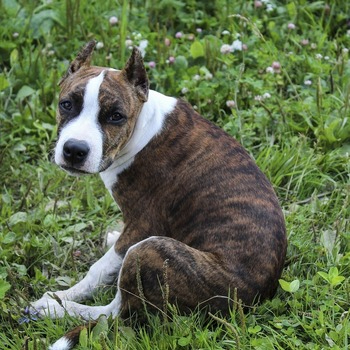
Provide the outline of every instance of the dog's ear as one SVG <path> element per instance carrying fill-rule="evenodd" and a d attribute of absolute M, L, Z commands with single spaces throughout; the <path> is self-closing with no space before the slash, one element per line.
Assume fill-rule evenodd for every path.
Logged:
<path fill-rule="evenodd" d="M 141 101 L 146 102 L 148 98 L 149 83 L 146 70 L 144 66 L 143 59 L 140 51 L 134 46 L 132 53 L 125 66 L 122 72 L 126 77 L 130 84 L 133 86 L 141 100 Z"/>
<path fill-rule="evenodd" d="M 90 66 L 91 58 L 96 44 L 96 40 L 91 40 L 84 46 L 78 54 L 76 58 L 72 61 L 66 73 L 63 77 L 59 83 L 59 85 L 70 75 L 78 71 L 78 70 L 84 66 L 86 67 Z"/>

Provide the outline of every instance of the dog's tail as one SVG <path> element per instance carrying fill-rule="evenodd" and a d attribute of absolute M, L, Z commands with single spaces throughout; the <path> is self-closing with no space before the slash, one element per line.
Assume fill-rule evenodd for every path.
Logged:
<path fill-rule="evenodd" d="M 80 334 L 85 328 L 89 333 L 96 326 L 97 322 L 90 322 L 90 323 L 83 325 L 77 327 L 67 333 L 53 344 L 49 346 L 49 350 L 69 350 L 73 348 L 79 341 Z"/>

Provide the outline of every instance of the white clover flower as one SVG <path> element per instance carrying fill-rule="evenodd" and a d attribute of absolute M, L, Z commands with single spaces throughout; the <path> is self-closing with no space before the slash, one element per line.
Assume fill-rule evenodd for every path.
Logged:
<path fill-rule="evenodd" d="M 220 52 L 223 54 L 227 54 L 232 52 L 232 48 L 231 45 L 225 44 L 223 44 L 220 49 Z"/>
<path fill-rule="evenodd" d="M 187 87 L 183 87 L 181 90 L 181 93 L 184 94 L 185 94 L 189 91 Z"/>
<path fill-rule="evenodd" d="M 193 76 L 193 80 L 198 81 L 202 78 L 199 76 L 201 75 L 197 74 Z"/>
<path fill-rule="evenodd" d="M 146 53 L 146 49 L 148 45 L 148 40 L 141 40 L 138 47 L 141 53 L 141 55 L 144 59 Z"/>
<path fill-rule="evenodd" d="M 305 80 L 304 83 L 304 85 L 308 86 L 312 85 L 312 81 L 310 80 Z"/>
<path fill-rule="evenodd" d="M 274 71 L 273 67 L 270 66 L 266 68 L 266 72 L 268 73 L 272 73 L 273 75 Z"/>
<path fill-rule="evenodd" d="M 255 101 L 262 101 L 263 99 L 261 95 L 256 95 L 254 98 Z"/>
<path fill-rule="evenodd" d="M 318 54 L 315 55 L 316 59 L 320 59 L 319 60 L 323 58 L 323 56 L 322 55 L 318 53 Z"/>
<path fill-rule="evenodd" d="M 349 51 L 349 49 L 347 48 L 343 48 L 342 51 L 343 54 L 347 54 Z"/>
<path fill-rule="evenodd" d="M 13 38 L 18 38 L 19 37 L 19 33 L 17 32 L 15 32 L 12 34 Z"/>
<path fill-rule="evenodd" d="M 275 7 L 275 3 L 274 5 L 271 1 L 270 3 L 270 0 L 262 0 L 261 2 L 265 4 L 266 6 L 266 11 L 269 12 L 273 11 Z"/>
<path fill-rule="evenodd" d="M 274 61 L 271 66 L 276 73 L 280 73 L 281 71 L 281 66 L 280 62 L 276 61 Z"/>
<path fill-rule="evenodd" d="M 114 25 L 118 23 L 118 18 L 115 16 L 111 16 L 109 19 L 109 21 L 110 25 Z"/>
<path fill-rule="evenodd" d="M 287 29 L 294 30 L 296 27 L 294 23 L 289 23 L 287 27 L 289 28 Z"/>
<path fill-rule="evenodd" d="M 267 93 L 264 93 L 262 97 L 264 98 L 262 99 L 267 99 L 271 98 L 271 97 L 270 93 L 266 92 Z"/>
<path fill-rule="evenodd" d="M 129 47 L 133 45 L 133 41 L 130 39 L 126 39 L 125 42 L 125 46 Z"/>
<path fill-rule="evenodd" d="M 205 79 L 207 80 L 211 80 L 213 77 L 212 73 L 208 72 L 205 74 Z"/>
<path fill-rule="evenodd" d="M 329 56 L 325 56 L 324 58 L 325 60 L 329 60 L 331 58 Z"/>
<path fill-rule="evenodd" d="M 232 47 L 232 51 L 242 51 L 243 44 L 242 43 L 239 39 L 238 39 L 234 41 L 231 46 Z"/>
<path fill-rule="evenodd" d="M 101 41 L 97 42 L 96 47 L 97 50 L 102 49 L 104 46 L 103 42 L 99 42 Z"/>
<path fill-rule="evenodd" d="M 230 108 L 234 108 L 235 106 L 235 101 L 233 100 L 227 100 L 226 102 L 226 106 Z"/>
<path fill-rule="evenodd" d="M 224 30 L 224 32 L 223 30 L 221 34 L 224 35 L 230 35 L 230 32 L 228 30 Z"/>

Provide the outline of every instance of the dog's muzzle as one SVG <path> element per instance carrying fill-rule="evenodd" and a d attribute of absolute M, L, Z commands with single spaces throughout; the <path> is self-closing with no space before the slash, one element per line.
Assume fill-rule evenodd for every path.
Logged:
<path fill-rule="evenodd" d="M 85 162 L 87 158 L 90 151 L 90 148 L 87 142 L 75 139 L 74 140 L 73 138 L 66 141 L 63 146 L 63 157 L 66 163 L 70 166 L 74 168 L 81 167 Z"/>

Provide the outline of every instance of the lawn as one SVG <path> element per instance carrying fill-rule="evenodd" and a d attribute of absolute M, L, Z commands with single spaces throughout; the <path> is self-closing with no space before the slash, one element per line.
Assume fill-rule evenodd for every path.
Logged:
<path fill-rule="evenodd" d="M 0 349 L 42 349 L 82 321 L 69 317 L 59 320 L 42 319 L 36 320 L 23 317 L 23 309 L 46 291 L 67 288 L 80 280 L 91 264 L 103 255 L 105 233 L 122 225 L 122 215 L 98 176 L 76 178 L 68 176 L 51 161 L 56 135 L 55 116 L 59 80 L 82 45 L 94 37 L 98 42 L 93 64 L 121 68 L 134 46 L 142 47 L 152 89 L 187 100 L 206 118 L 214 122 L 241 142 L 272 182 L 284 210 L 289 242 L 286 262 L 278 291 L 274 299 L 255 306 L 245 313 L 239 306 L 226 319 L 215 316 L 205 320 L 196 312 L 186 317 L 178 315 L 176 308 L 169 306 L 171 319 L 165 322 L 161 316 L 150 316 L 146 326 L 115 320 L 101 319 L 93 334 L 82 333 L 79 349 L 348 349 L 350 341 L 350 109 L 350 2 L 337 0 L 321 1 L 263 1 L 223 0 L 101 1 L 73 0 L 57 1 L 1 0 L 0 5 L 0 186 Z M 91 304 L 102 304 L 113 298 L 116 289 L 109 287 L 96 294 Z"/>

